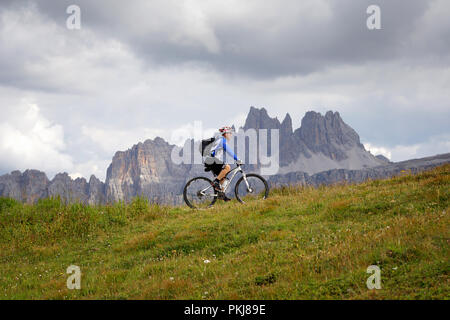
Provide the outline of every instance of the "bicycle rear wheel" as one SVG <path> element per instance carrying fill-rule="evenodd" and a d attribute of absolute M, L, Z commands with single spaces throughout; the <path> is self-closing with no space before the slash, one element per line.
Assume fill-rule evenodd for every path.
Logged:
<path fill-rule="evenodd" d="M 212 185 L 212 181 L 205 177 L 196 177 L 187 182 L 183 192 L 183 197 L 186 204 L 190 207 L 196 209 L 205 209 L 211 206 L 215 203 L 217 199 L 217 195 Z"/>
<path fill-rule="evenodd" d="M 248 187 L 243 177 L 240 178 L 236 184 L 235 189 L 235 193 L 236 197 L 239 202 L 244 203 L 251 200 L 259 200 L 266 199 L 269 194 L 269 187 L 267 181 L 261 176 L 257 174 L 247 174 L 246 177 L 248 183 Z"/>

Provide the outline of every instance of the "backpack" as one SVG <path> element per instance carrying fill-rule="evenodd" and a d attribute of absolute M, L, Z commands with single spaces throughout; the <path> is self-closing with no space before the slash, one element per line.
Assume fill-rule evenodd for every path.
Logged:
<path fill-rule="evenodd" d="M 199 150 L 203 158 L 204 157 L 210 156 L 213 143 L 216 139 L 217 138 L 213 137 L 211 138 L 202 140 L 199 146 Z"/>

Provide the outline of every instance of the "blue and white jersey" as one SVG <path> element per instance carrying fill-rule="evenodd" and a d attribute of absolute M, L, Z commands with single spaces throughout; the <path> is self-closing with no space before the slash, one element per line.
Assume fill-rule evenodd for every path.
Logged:
<path fill-rule="evenodd" d="M 239 159 L 230 147 L 228 147 L 227 142 L 225 137 L 221 136 L 219 136 L 213 143 L 213 145 L 211 149 L 211 156 L 218 159 L 222 160 L 223 156 L 223 151 L 224 151 L 236 161 Z"/>

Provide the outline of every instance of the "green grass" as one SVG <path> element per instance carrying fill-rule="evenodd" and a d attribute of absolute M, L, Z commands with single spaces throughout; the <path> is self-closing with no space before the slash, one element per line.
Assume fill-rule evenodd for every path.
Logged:
<path fill-rule="evenodd" d="M 234 201 L 218 204 L 212 209 L 197 211 L 184 207 L 168 207 L 149 204 L 145 199 L 137 198 L 130 204 L 119 203 L 112 206 L 89 207 L 78 204 L 65 205 L 58 198 L 42 200 L 37 205 L 25 205 L 9 199 L 0 199 L 0 299 L 448 299 L 450 295 L 449 277 L 450 237 L 449 228 L 450 164 L 416 175 L 405 174 L 391 179 L 372 181 L 357 185 L 344 184 L 326 187 L 288 187 L 272 190 L 269 199 L 242 205 Z M 71 264 L 82 268 L 81 290 L 68 290 L 66 269 Z M 368 265 L 378 265 L 381 269 L 381 290 L 369 290 L 366 286 Z"/>

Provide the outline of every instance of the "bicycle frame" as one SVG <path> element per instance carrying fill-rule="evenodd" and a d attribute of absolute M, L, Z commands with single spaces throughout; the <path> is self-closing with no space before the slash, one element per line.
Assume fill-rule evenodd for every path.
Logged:
<path fill-rule="evenodd" d="M 241 172 L 244 180 L 248 189 L 250 190 L 250 187 L 247 180 L 245 172 L 243 170 L 240 165 L 238 165 L 227 174 L 227 178 L 231 173 L 231 177 L 229 178 L 229 182 L 223 191 L 225 193 L 228 189 L 228 188 L 231 184 L 231 183 L 238 172 Z M 200 191 L 201 194 L 205 195 L 205 192 L 210 188 L 212 188 L 212 186 L 208 186 L 208 187 Z"/>

